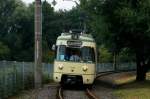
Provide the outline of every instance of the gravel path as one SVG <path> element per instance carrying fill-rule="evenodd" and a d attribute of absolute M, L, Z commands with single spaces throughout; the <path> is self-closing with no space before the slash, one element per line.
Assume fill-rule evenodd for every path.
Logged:
<path fill-rule="evenodd" d="M 64 94 L 64 99 L 88 99 L 88 97 L 86 96 L 84 91 L 82 90 L 65 90 L 63 94 Z"/>
<path fill-rule="evenodd" d="M 125 83 L 124 81 L 123 83 L 123 81 L 119 83 L 117 82 L 116 81 L 124 79 L 133 78 L 135 77 L 135 72 L 124 72 L 120 73 L 112 74 L 100 77 L 98 79 L 97 78 L 93 87 L 94 92 L 99 98 L 100 99 L 119 99 L 113 95 L 113 91 L 121 85 Z"/>
<path fill-rule="evenodd" d="M 114 97 L 112 93 L 113 92 L 113 88 L 110 86 L 104 85 L 104 83 L 99 82 L 101 81 L 96 81 L 96 82 L 92 89 L 93 89 L 93 91 L 95 94 L 99 99 L 116 99 L 115 95 Z"/>
<path fill-rule="evenodd" d="M 47 85 L 43 87 L 43 88 L 35 90 L 30 90 L 22 92 L 20 92 L 22 93 L 18 95 L 13 97 L 9 97 L 8 99 L 56 99 L 57 85 Z"/>

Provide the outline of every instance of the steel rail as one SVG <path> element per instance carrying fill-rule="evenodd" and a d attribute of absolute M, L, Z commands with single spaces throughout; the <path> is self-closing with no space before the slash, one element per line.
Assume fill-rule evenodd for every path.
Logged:
<path fill-rule="evenodd" d="M 63 91 L 62 87 L 58 87 L 57 93 L 56 96 L 57 99 L 64 99 L 63 96 Z"/>
<path fill-rule="evenodd" d="M 87 88 L 86 91 L 86 95 L 87 95 L 89 99 L 99 99 L 91 90 Z"/>

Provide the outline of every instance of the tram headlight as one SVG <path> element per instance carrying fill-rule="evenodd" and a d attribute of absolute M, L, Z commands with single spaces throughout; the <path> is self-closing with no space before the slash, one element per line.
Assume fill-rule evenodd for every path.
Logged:
<path fill-rule="evenodd" d="M 83 71 L 87 71 L 88 69 L 88 67 L 87 66 L 83 66 L 82 69 Z"/>
<path fill-rule="evenodd" d="M 63 69 L 63 65 L 62 64 L 58 64 L 58 67 L 61 71 Z"/>

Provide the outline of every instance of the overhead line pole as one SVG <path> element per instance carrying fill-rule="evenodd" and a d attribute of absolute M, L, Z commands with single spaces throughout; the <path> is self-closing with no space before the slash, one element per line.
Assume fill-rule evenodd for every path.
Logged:
<path fill-rule="evenodd" d="M 42 87 L 42 9 L 41 0 L 35 0 L 35 49 L 34 62 L 35 60 L 34 67 L 34 79 L 35 77 L 34 82 L 35 88 L 39 88 Z"/>

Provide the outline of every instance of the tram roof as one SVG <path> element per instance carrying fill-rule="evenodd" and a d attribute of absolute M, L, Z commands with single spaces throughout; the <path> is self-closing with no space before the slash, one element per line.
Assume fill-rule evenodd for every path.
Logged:
<path fill-rule="evenodd" d="M 79 35 L 79 40 L 92 42 L 96 42 L 95 41 L 91 34 L 83 34 L 85 33 Z M 56 39 L 59 40 L 72 40 L 71 35 L 71 33 L 63 33 Z"/>

